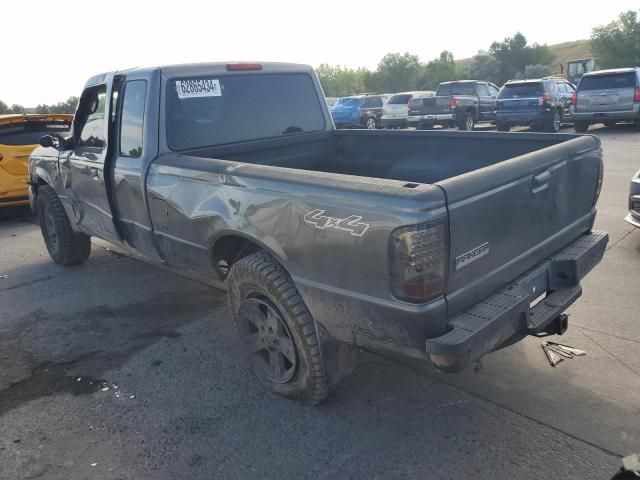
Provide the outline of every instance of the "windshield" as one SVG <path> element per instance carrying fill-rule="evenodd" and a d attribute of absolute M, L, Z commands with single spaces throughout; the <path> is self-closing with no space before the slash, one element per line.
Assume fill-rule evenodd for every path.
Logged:
<path fill-rule="evenodd" d="M 499 94 L 498 98 L 512 98 L 533 97 L 537 97 L 543 95 L 543 88 L 541 82 L 532 82 L 528 83 L 508 84 L 503 87 Z"/>
<path fill-rule="evenodd" d="M 456 83 L 440 84 L 435 95 L 439 96 L 460 95 L 475 95 L 475 84 L 470 82 L 462 82 Z"/>
<path fill-rule="evenodd" d="M 398 94 L 391 96 L 387 102 L 387 104 L 407 104 L 411 98 L 413 96 L 410 94 Z"/>
<path fill-rule="evenodd" d="M 632 71 L 627 73 L 605 74 L 586 76 L 583 77 L 580 85 L 580 90 L 596 90 L 605 89 L 628 88 L 634 88 L 636 85 L 636 80 L 635 75 Z"/>
<path fill-rule="evenodd" d="M 70 123 L 62 122 L 27 122 L 25 123 L 0 126 L 0 144 L 9 145 L 38 145 L 41 136 L 47 135 L 58 134 L 62 136 L 67 136 L 70 128 Z"/>
<path fill-rule="evenodd" d="M 342 97 L 344 98 L 339 98 L 335 104 L 334 107 L 357 108 L 360 106 L 361 100 L 360 98 L 350 97 Z"/>
<path fill-rule="evenodd" d="M 237 75 L 223 75 L 218 77 L 175 79 L 167 82 L 167 141 L 172 150 L 180 150 L 274 137 L 289 134 L 323 130 L 326 125 L 315 85 L 308 74 L 241 74 Z"/>

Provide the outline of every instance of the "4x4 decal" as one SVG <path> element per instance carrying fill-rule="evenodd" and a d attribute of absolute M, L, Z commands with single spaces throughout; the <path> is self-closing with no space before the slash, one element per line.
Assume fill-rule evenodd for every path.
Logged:
<path fill-rule="evenodd" d="M 315 209 L 306 214 L 304 217 L 304 221 L 308 224 L 313 226 L 318 229 L 323 230 L 331 228 L 341 231 L 348 232 L 353 236 L 362 237 L 371 225 L 360 221 L 364 218 L 362 216 L 354 215 L 344 218 L 331 217 L 324 215 L 325 210 Z"/>

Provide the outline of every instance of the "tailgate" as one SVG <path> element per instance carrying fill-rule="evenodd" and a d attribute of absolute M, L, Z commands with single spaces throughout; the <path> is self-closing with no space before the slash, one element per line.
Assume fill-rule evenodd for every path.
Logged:
<path fill-rule="evenodd" d="M 542 261 L 591 228 L 595 216 L 594 199 L 601 180 L 602 171 L 600 141 L 591 136 L 582 136 L 463 175 L 445 180 L 438 184 L 446 194 L 449 212 L 450 230 L 450 260 L 447 296 L 450 317 L 483 299 Z M 535 141 L 530 134 L 521 141 Z"/>
<path fill-rule="evenodd" d="M 425 114 L 440 114 L 451 113 L 450 100 L 450 96 L 441 96 L 437 97 L 432 97 L 422 98 L 422 102 L 419 108 L 419 113 L 424 115 Z"/>

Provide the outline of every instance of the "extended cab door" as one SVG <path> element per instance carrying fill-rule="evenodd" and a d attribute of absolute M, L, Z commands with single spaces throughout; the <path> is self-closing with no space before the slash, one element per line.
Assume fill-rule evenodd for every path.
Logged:
<path fill-rule="evenodd" d="M 495 97 L 491 97 L 488 87 L 486 83 L 477 83 L 477 90 L 479 101 L 479 120 L 488 120 L 492 119 L 495 109 Z"/>
<path fill-rule="evenodd" d="M 151 93 L 159 89 L 159 70 L 148 72 L 135 72 L 115 78 L 114 88 L 118 93 L 114 131 L 114 138 L 110 161 L 112 193 L 116 223 L 125 243 L 140 253 L 157 260 L 160 258 L 155 246 L 153 231 L 149 215 L 145 190 L 145 173 L 151 160 L 157 156 L 158 150 L 157 125 L 158 111 L 158 103 Z"/>
<path fill-rule="evenodd" d="M 72 150 L 60 153 L 60 167 L 65 189 L 75 216 L 75 222 L 87 233 L 112 241 L 119 242 L 120 238 L 114 224 L 105 174 L 105 161 L 108 155 L 108 139 L 110 134 L 112 85 L 113 74 L 93 78 L 82 94 L 73 125 Z"/>

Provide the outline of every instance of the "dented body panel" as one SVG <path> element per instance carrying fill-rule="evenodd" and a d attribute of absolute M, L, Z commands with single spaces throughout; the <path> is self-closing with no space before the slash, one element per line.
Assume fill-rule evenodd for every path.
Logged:
<path fill-rule="evenodd" d="M 134 253 L 171 268 L 206 275 L 222 288 L 233 260 L 258 249 L 266 250 L 287 269 L 314 318 L 333 339 L 367 348 L 390 351 L 418 358 L 429 359 L 428 344 L 452 331 L 469 310 L 527 273 L 547 264 L 547 271 L 556 272 L 548 259 L 590 233 L 602 174 L 602 153 L 597 138 L 590 136 L 472 132 L 366 131 L 335 131 L 318 81 L 309 66 L 264 63 L 259 71 L 229 72 L 222 63 L 131 70 L 92 77 L 83 94 L 70 140 L 57 150 L 40 148 L 31 156 L 31 193 L 35 199 L 39 184 L 51 184 L 63 202 L 74 229 L 109 240 Z M 200 117 L 192 99 L 209 96 L 212 110 L 224 112 L 226 95 L 232 96 L 237 76 L 302 75 L 313 85 L 304 99 L 306 110 L 291 115 L 317 115 L 311 120 L 298 118 L 278 135 L 176 150 L 170 147 L 171 128 L 184 128 L 187 136 L 214 118 Z M 407 270 L 392 263 L 392 251 L 406 229 L 427 229 L 438 225 L 444 233 L 436 251 L 443 264 L 438 290 L 417 298 L 400 298 L 392 285 L 395 276 Z M 508 337 L 528 333 L 522 311 L 514 309 L 508 323 L 489 319 L 475 338 L 453 346 L 455 371 L 496 348 Z M 114 119 L 112 128 L 103 124 L 104 146 L 92 139 L 91 152 L 80 145 L 92 97 L 104 91 L 108 100 L 104 115 Z M 127 93 L 136 88 L 145 125 L 139 132 L 140 149 L 122 150 L 127 103 Z M 569 262 L 597 263 L 606 243 L 606 236 Z M 576 289 L 589 267 L 574 274 L 571 283 L 557 288 Z M 556 309 L 561 313 L 577 296 L 554 296 L 568 299 Z M 448 342 L 439 342 L 436 355 L 444 359 Z M 533 292 L 528 292 L 516 304 L 521 309 Z M 310 132 L 296 126 L 305 122 L 314 125 Z M 544 283 L 550 294 L 555 282 Z M 545 317 L 540 328 L 555 320 Z"/>

